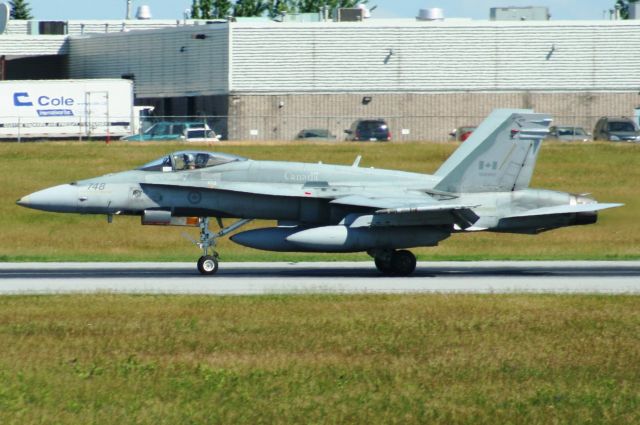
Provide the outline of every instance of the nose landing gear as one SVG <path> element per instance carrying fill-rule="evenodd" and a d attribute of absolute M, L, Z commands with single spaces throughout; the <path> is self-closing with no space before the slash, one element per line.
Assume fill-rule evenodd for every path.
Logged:
<path fill-rule="evenodd" d="M 199 218 L 200 237 L 199 243 L 194 241 L 203 252 L 203 256 L 200 257 L 197 263 L 197 267 L 200 273 L 204 275 L 213 275 L 218 271 L 219 255 L 214 249 L 218 238 L 222 237 L 252 221 L 252 219 L 242 219 L 225 228 L 222 227 L 222 221 L 218 220 L 221 230 L 214 234 L 209 229 L 210 217 L 203 217 Z"/>
<path fill-rule="evenodd" d="M 218 269 L 218 264 L 217 253 L 214 252 L 215 255 L 205 255 L 200 257 L 197 264 L 197 267 L 200 273 L 206 275 L 212 275 L 216 273 Z"/>

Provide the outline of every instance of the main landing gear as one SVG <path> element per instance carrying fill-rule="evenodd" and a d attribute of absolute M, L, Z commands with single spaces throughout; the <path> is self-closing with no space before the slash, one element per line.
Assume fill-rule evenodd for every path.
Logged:
<path fill-rule="evenodd" d="M 252 221 L 251 219 L 242 219 L 225 228 L 222 225 L 222 221 L 218 219 L 218 224 L 222 227 L 220 231 L 214 234 L 209 229 L 210 217 L 202 217 L 199 219 L 200 237 L 200 242 L 195 242 L 203 251 L 203 256 L 200 257 L 197 263 L 197 267 L 200 273 L 204 275 L 213 275 L 218 271 L 219 255 L 214 249 L 218 237 L 222 237 Z"/>
<path fill-rule="evenodd" d="M 409 276 L 415 271 L 416 265 L 416 258 L 414 254 L 407 250 L 378 250 L 380 251 L 367 252 L 373 257 L 377 269 L 385 275 L 392 276 Z"/>

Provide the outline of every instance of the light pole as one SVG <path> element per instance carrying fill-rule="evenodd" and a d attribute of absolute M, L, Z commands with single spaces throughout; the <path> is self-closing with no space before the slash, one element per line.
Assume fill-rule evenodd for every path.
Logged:
<path fill-rule="evenodd" d="M 127 20 L 131 20 L 132 18 L 132 0 L 127 0 L 126 19 Z"/>

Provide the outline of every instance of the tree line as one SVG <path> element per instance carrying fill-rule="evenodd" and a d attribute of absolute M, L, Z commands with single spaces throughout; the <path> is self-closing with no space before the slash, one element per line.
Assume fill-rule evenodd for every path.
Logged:
<path fill-rule="evenodd" d="M 365 4 L 369 0 L 237 0 L 233 2 L 229 0 L 192 0 L 191 17 L 194 19 L 222 19 L 229 16 L 246 17 L 268 16 L 272 18 L 287 13 L 311 13 L 320 12 L 325 6 L 331 12 L 337 8 L 350 7 L 354 7 L 358 4 Z"/>
<path fill-rule="evenodd" d="M 28 4 L 27 0 L 11 0 L 9 2 L 10 14 L 10 18 L 13 19 L 28 20 L 34 18 L 31 14 L 31 9 Z"/>
<path fill-rule="evenodd" d="M 274 17 L 287 13 L 310 13 L 319 12 L 324 6 L 331 12 L 337 8 L 346 7 L 353 7 L 359 4 L 365 4 L 369 0 L 237 0 L 233 2 L 229 0 L 193 0 L 191 14 L 192 19 L 223 19 L 229 16 L 248 17 L 269 15 L 267 16 Z M 33 19 L 30 7 L 27 0 L 9 0 L 10 18 L 26 20 Z M 639 0 L 615 0 L 614 7 L 620 10 L 621 19 L 629 19 L 629 6 Z"/>
<path fill-rule="evenodd" d="M 615 6 L 615 7 L 620 9 L 620 17 L 623 19 L 630 19 L 630 13 L 629 8 L 630 4 L 638 2 L 640 0 L 617 0 Z"/>
<path fill-rule="evenodd" d="M 327 7 L 329 11 L 343 7 L 353 7 L 359 4 L 365 4 L 369 0 L 237 0 L 233 2 L 229 0 L 192 0 L 191 17 L 195 19 L 223 19 L 229 16 L 247 17 L 266 16 L 275 17 L 287 13 L 310 13 L 319 12 L 323 7 Z M 10 8 L 10 18 L 15 19 L 28 20 L 33 18 L 30 7 L 27 0 L 11 0 L 9 4 Z"/>

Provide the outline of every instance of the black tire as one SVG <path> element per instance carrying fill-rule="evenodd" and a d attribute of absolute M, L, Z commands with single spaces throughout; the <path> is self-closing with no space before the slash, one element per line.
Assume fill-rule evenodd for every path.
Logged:
<path fill-rule="evenodd" d="M 393 253 L 391 260 L 391 268 L 394 274 L 398 276 L 408 276 L 412 274 L 415 270 L 417 261 L 415 255 L 409 251 L 405 250 L 401 250 Z"/>
<path fill-rule="evenodd" d="M 388 275 L 393 274 L 393 270 L 391 265 L 391 261 L 389 259 L 385 260 L 379 257 L 375 257 L 374 260 L 377 269 L 382 273 L 386 275 Z"/>
<path fill-rule="evenodd" d="M 197 266 L 200 273 L 204 275 L 211 275 L 215 274 L 218 270 L 218 260 L 213 256 L 206 255 L 208 256 L 202 256 L 198 261 Z"/>

